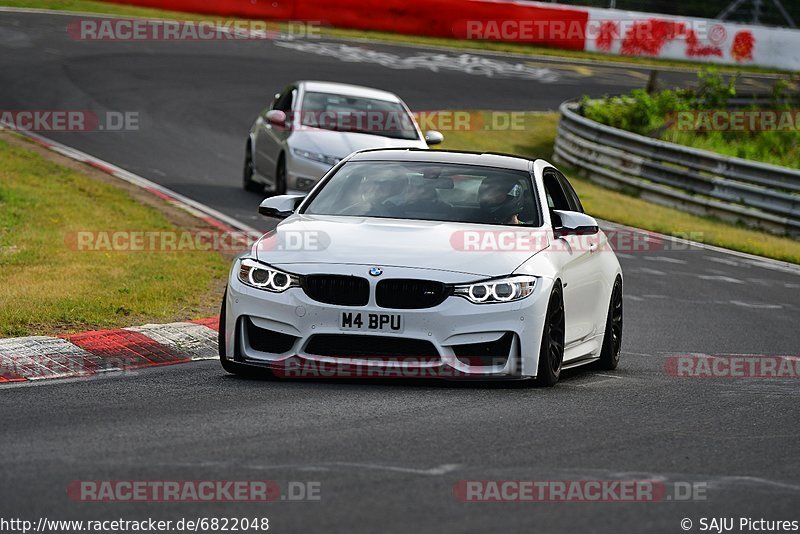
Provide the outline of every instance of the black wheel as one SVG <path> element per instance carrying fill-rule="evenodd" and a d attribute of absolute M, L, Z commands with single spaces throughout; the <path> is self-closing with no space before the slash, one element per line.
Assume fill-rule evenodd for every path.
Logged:
<path fill-rule="evenodd" d="M 536 380 L 535 385 L 550 387 L 556 384 L 559 379 L 563 362 L 565 328 L 564 309 L 561 283 L 557 281 L 552 291 L 548 305 L 545 319 Z"/>
<path fill-rule="evenodd" d="M 275 185 L 273 191 L 273 195 L 282 195 L 286 193 L 286 169 L 285 158 L 282 154 L 279 158 L 275 174 Z"/>
<path fill-rule="evenodd" d="M 253 181 L 254 169 L 254 163 L 253 163 L 251 146 L 248 144 L 246 152 L 243 174 L 243 186 L 245 190 L 253 192 L 263 192 L 263 186 Z"/>
<path fill-rule="evenodd" d="M 622 280 L 618 276 L 614 284 L 610 301 L 605 332 L 598 367 L 607 370 L 612 370 L 616 368 L 619 362 L 622 342 L 623 322 L 623 303 Z"/>

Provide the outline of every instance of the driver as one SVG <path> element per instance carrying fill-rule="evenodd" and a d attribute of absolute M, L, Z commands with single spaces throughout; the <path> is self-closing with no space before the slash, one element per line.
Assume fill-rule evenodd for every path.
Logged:
<path fill-rule="evenodd" d="M 386 202 L 391 198 L 399 194 L 405 187 L 407 180 L 393 172 L 381 174 L 365 176 L 358 189 L 358 202 L 345 209 L 342 214 L 367 216 L 390 217 L 397 215 L 397 206 L 391 202 Z"/>
<path fill-rule="evenodd" d="M 487 177 L 482 182 L 479 188 L 478 197 L 481 209 L 488 222 L 493 224 L 520 225 L 524 224 L 519 217 L 524 208 L 523 188 L 517 181 L 502 177 Z"/>

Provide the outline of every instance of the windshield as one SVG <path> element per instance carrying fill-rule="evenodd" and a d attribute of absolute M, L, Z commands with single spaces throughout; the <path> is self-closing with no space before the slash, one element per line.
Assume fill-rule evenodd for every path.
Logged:
<path fill-rule="evenodd" d="M 300 121 L 303 126 L 339 131 L 364 133 L 397 139 L 418 140 L 419 136 L 413 120 L 402 104 L 383 100 L 315 92 L 307 92 L 304 97 L 300 112 Z"/>
<path fill-rule="evenodd" d="M 529 173 L 496 168 L 454 164 L 410 162 L 370 161 L 366 162 L 348 162 L 329 178 L 304 209 L 302 213 L 320 215 L 334 215 L 443 221 L 486 224 L 540 226 L 541 222 Z"/>

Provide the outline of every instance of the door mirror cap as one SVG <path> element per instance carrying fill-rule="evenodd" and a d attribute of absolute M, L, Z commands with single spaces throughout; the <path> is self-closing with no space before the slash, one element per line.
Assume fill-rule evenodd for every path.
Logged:
<path fill-rule="evenodd" d="M 282 128 L 286 127 L 287 117 L 285 112 L 281 110 L 271 110 L 266 113 L 266 119 L 268 123 L 274 126 Z"/>
<path fill-rule="evenodd" d="M 283 219 L 288 217 L 293 214 L 297 207 L 305 196 L 303 195 L 292 194 L 290 195 L 282 195 L 266 198 L 260 205 L 258 210 L 259 214 L 270 217 Z"/>
<path fill-rule="evenodd" d="M 551 211 L 560 219 L 560 226 L 557 220 L 553 220 L 553 227 L 554 237 L 559 238 L 568 235 L 593 235 L 599 233 L 599 226 L 596 220 L 592 217 L 580 212 L 561 210 L 555 210 Z"/>
<path fill-rule="evenodd" d="M 426 142 L 430 146 L 440 144 L 443 142 L 444 138 L 443 134 L 440 131 L 430 130 L 425 132 L 424 138 Z"/>

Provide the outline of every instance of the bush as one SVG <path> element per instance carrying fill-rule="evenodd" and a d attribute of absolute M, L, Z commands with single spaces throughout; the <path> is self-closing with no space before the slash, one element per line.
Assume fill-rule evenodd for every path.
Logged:
<path fill-rule="evenodd" d="M 728 110 L 730 99 L 736 96 L 736 76 L 726 78 L 713 68 L 699 72 L 697 88 L 691 89 L 664 90 L 651 94 L 641 89 L 635 89 L 626 95 L 609 97 L 594 100 L 584 97 L 581 108 L 584 116 L 599 123 L 635 133 L 685 145 L 715 151 L 723 154 L 796 168 L 800 168 L 800 124 L 796 124 L 794 131 L 739 131 L 731 132 L 709 131 L 680 131 L 672 127 L 678 111 Z M 768 109 L 775 110 L 796 110 L 800 96 L 789 81 L 781 79 L 776 82 Z M 755 105 L 750 109 L 759 109 Z"/>

